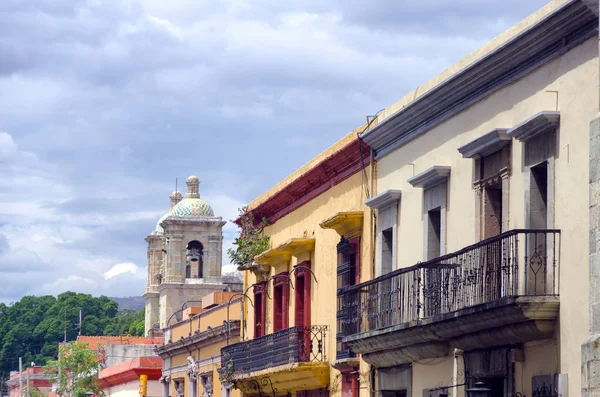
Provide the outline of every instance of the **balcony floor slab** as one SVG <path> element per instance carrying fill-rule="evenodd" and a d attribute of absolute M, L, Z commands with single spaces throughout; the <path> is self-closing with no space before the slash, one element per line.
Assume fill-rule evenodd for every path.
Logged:
<path fill-rule="evenodd" d="M 477 349 L 551 338 L 554 333 L 559 310 L 559 296 L 518 296 L 504 298 L 488 303 L 473 306 L 453 312 L 441 314 L 417 321 L 399 324 L 394 326 L 361 333 L 344 338 L 344 342 L 348 343 L 352 351 L 359 354 L 369 363 L 378 367 L 383 367 L 413 362 L 421 359 L 445 356 L 451 348 L 459 348 L 465 350 Z"/>

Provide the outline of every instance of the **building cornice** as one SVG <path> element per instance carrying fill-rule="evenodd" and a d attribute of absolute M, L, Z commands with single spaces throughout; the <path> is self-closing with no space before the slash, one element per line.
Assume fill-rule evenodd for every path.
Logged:
<path fill-rule="evenodd" d="M 355 139 L 344 146 L 329 156 L 320 161 L 293 180 L 276 193 L 249 210 L 257 221 L 266 218 L 273 223 L 317 197 L 325 192 L 368 166 L 371 162 L 371 153 L 370 147 L 359 139 Z"/>
<path fill-rule="evenodd" d="M 379 123 L 361 136 L 375 151 L 375 159 L 379 158 L 425 133 L 429 130 L 466 109 L 470 106 L 563 54 L 597 34 L 598 28 L 598 17 L 580 0 L 567 1 L 509 40 L 448 78 Z"/>
<path fill-rule="evenodd" d="M 384 192 L 365 201 L 364 204 L 373 209 L 384 209 L 393 205 L 397 204 L 401 197 L 401 190 L 388 190 Z"/>
<path fill-rule="evenodd" d="M 464 158 L 470 158 L 474 159 L 486 156 L 495 152 L 510 144 L 511 138 L 507 133 L 508 129 L 503 129 L 497 128 L 470 142 L 462 146 L 457 149 Z"/>
<path fill-rule="evenodd" d="M 155 349 L 155 351 L 160 357 L 164 359 L 174 355 L 188 352 L 192 349 L 198 349 L 227 339 L 227 327 L 225 323 L 221 325 L 201 332 L 198 332 L 186 338 L 181 338 L 180 340 L 169 343 Z M 230 323 L 230 336 L 240 336 L 240 320 L 232 320 Z"/>
<path fill-rule="evenodd" d="M 516 126 L 512 128 L 508 131 L 508 135 L 522 142 L 526 142 L 531 139 L 541 134 L 554 131 L 559 127 L 560 121 L 560 112 L 556 111 L 542 111 Z"/>
<path fill-rule="evenodd" d="M 413 187 L 417 187 L 425 189 L 428 189 L 442 183 L 446 182 L 449 176 L 450 176 L 451 168 L 450 166 L 443 166 L 435 165 L 427 170 L 408 179 L 407 182 L 411 184 Z"/>

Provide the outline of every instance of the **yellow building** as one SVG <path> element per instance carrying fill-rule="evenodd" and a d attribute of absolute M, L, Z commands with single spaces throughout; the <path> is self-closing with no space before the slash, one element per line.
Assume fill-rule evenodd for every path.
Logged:
<path fill-rule="evenodd" d="M 238 342 L 240 336 L 241 294 L 237 292 L 212 292 L 202 298 L 202 303 L 192 303 L 198 306 L 190 306 L 183 312 L 183 320 L 164 328 L 164 345 L 156 349 L 157 354 L 163 359 L 162 377 L 160 380 L 163 385 L 163 396 L 168 397 L 240 397 L 239 391 L 233 390 L 228 386 L 221 385 L 218 372 L 221 360 L 220 349 L 230 344 Z"/>
<path fill-rule="evenodd" d="M 339 304 L 336 289 L 346 285 L 352 285 L 372 277 L 370 209 L 363 204 L 371 189 L 370 148 L 356 137 L 364 127 L 349 134 L 282 182 L 249 204 L 250 213 L 257 219 L 267 218 L 271 222 L 264 231 L 270 238 L 270 248 L 255 258 L 255 263 L 245 270 L 245 286 L 248 298 L 244 305 L 245 320 L 243 328 L 243 342 L 222 349 L 222 362 L 228 379 L 246 395 L 278 395 L 317 396 L 333 395 L 356 396 L 368 376 L 367 371 L 341 341 L 342 323 L 338 325 L 336 315 Z"/>

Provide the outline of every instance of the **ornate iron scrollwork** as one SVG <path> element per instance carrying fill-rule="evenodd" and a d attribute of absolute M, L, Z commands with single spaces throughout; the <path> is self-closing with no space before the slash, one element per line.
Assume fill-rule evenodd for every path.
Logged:
<path fill-rule="evenodd" d="M 270 388 L 272 397 L 275 397 L 278 389 L 274 387 L 271 378 L 266 376 L 258 380 L 253 379 L 248 382 L 249 388 L 257 393 L 258 397 L 264 397 L 269 395 L 264 393 L 263 388 L 268 387 Z"/>

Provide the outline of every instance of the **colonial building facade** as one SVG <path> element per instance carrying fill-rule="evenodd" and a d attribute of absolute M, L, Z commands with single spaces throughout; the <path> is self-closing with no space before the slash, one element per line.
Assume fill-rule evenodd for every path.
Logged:
<path fill-rule="evenodd" d="M 225 378 L 246 395 L 347 396 L 357 396 L 362 389 L 367 393 L 368 370 L 341 340 L 343 325 L 337 318 L 339 304 L 336 295 L 336 289 L 371 278 L 370 211 L 363 203 L 368 193 L 371 173 L 369 147 L 356 139 L 360 129 L 353 132 L 249 205 L 251 215 L 256 219 L 268 218 L 270 222 L 264 233 L 270 237 L 270 248 L 255 258 L 255 263 L 246 268 L 245 283 L 248 298 L 244 300 L 244 316 L 241 342 L 222 349 L 222 371 Z"/>
<path fill-rule="evenodd" d="M 375 369 L 373 389 L 382 395 L 433 396 L 443 394 L 462 396 L 473 386 L 489 388 L 491 396 L 581 395 L 581 346 L 586 340 L 589 323 L 588 306 L 589 273 L 588 268 L 589 233 L 588 229 L 589 123 L 598 113 L 598 72 L 598 18 L 582 1 L 554 1 L 379 115 L 373 127 L 360 136 L 373 150 L 377 165 L 376 195 L 365 203 L 376 212 L 375 279 L 344 289 L 342 314 L 348 326 L 342 340 Z"/>
<path fill-rule="evenodd" d="M 147 289 L 144 297 L 146 302 L 145 311 L 145 321 L 146 333 L 153 329 L 162 329 L 173 323 L 181 320 L 181 314 L 187 302 L 200 301 L 202 297 L 213 291 L 222 291 L 228 287 L 221 280 L 222 262 L 222 228 L 225 223 L 222 218 L 215 216 L 212 207 L 200 197 L 198 177 L 192 176 L 187 179 L 187 192 L 184 199 L 177 190 L 170 196 L 171 204 L 170 211 L 159 220 L 154 231 L 145 238 L 148 243 L 148 276 Z"/>
<path fill-rule="evenodd" d="M 598 115 L 598 19 L 593 7 L 580 0 L 555 0 L 382 112 L 354 137 L 353 145 L 371 151 L 336 163 L 344 144 L 337 144 L 249 205 L 256 218 L 269 217 L 272 224 L 265 229 L 272 245 L 246 269 L 245 285 L 253 303 L 244 302 L 242 342 L 222 349 L 222 360 L 229 370 L 229 379 L 247 395 L 341 395 L 407 396 L 468 395 L 476 388 L 488 389 L 488 396 L 577 396 L 595 377 L 596 355 L 582 358 L 581 347 L 587 341 L 590 322 L 588 303 L 597 275 L 588 271 L 598 244 L 594 226 L 597 196 L 588 183 L 599 179 L 593 163 L 595 143 L 590 140 L 589 123 Z M 348 164 L 359 157 L 362 164 L 350 172 Z"/>
<path fill-rule="evenodd" d="M 222 385 L 219 376 L 218 370 L 221 366 L 221 360 L 220 349 L 239 341 L 240 335 L 241 300 L 242 292 L 213 292 L 203 297 L 202 303 L 197 302 L 184 311 L 182 320 L 170 325 L 164 329 L 164 345 L 156 349 L 163 361 L 162 376 L 160 380 L 163 390 L 159 395 L 166 397 L 240 397 L 239 391 L 231 389 L 230 385 Z"/>

